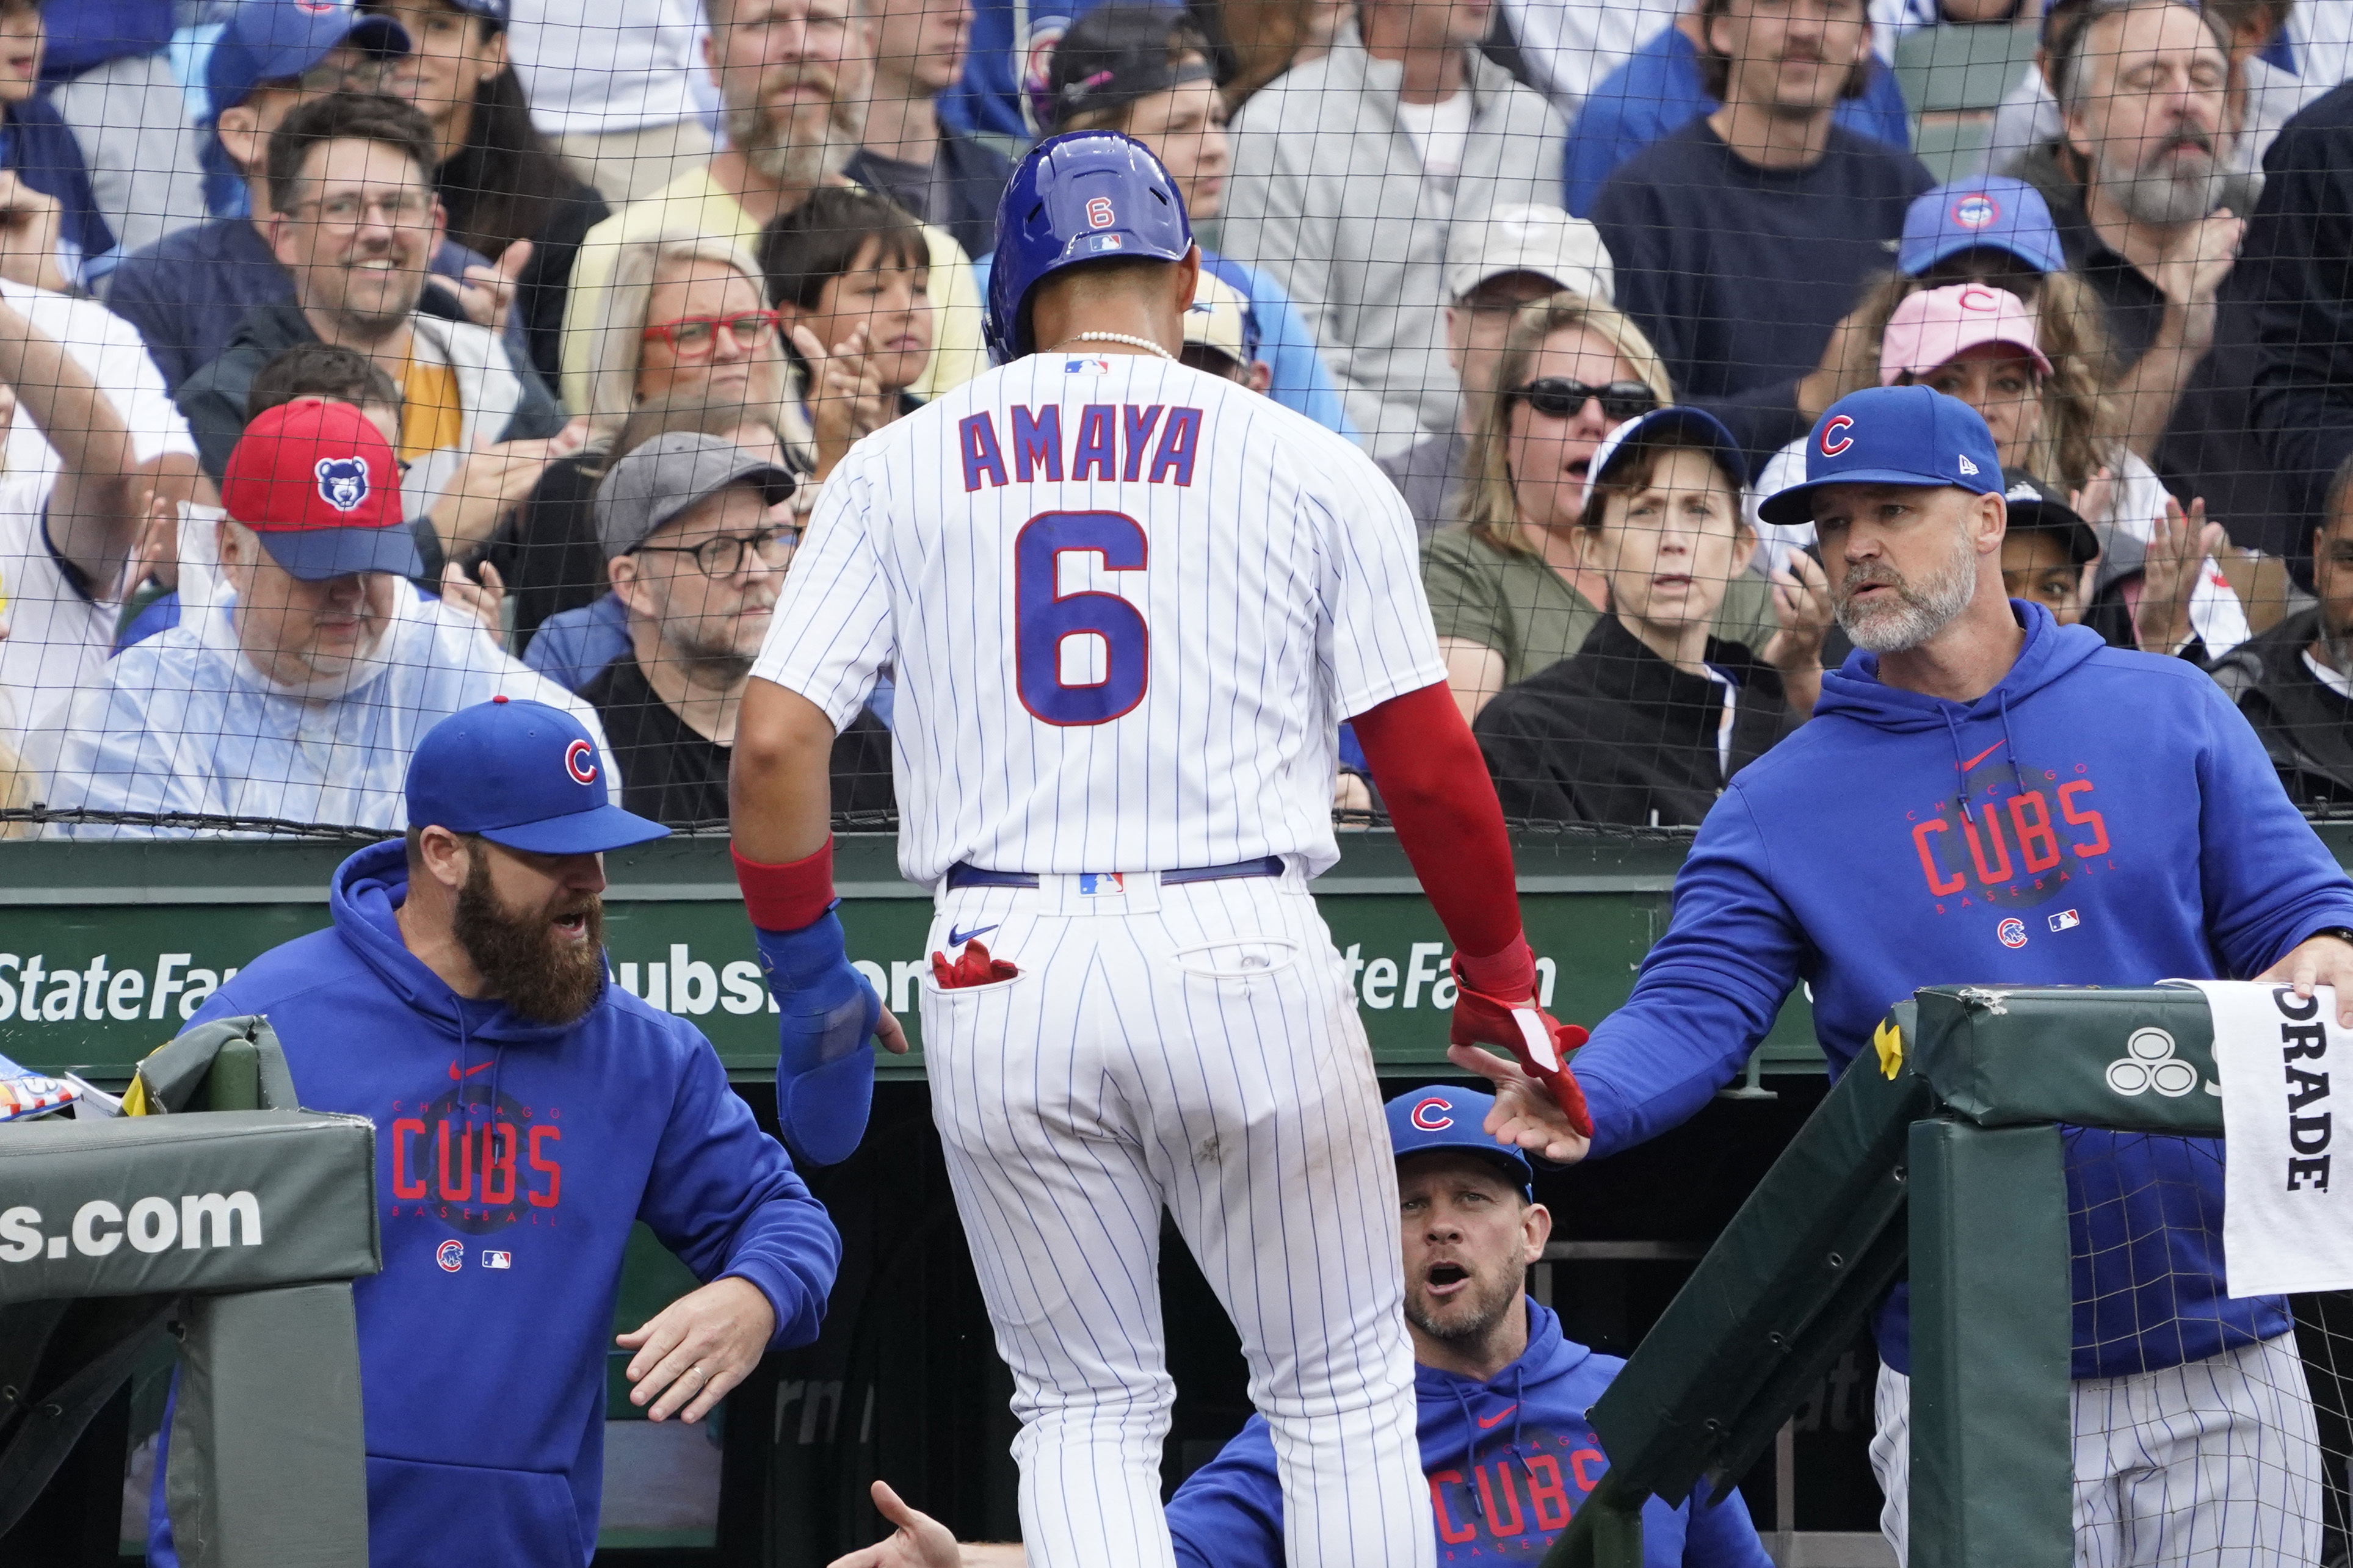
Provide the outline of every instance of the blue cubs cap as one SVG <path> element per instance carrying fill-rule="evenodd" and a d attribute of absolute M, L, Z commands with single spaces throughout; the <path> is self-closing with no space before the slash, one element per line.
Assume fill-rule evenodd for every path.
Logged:
<path fill-rule="evenodd" d="M 1458 1150 L 1487 1157 L 1507 1171 L 1517 1185 L 1533 1199 L 1533 1169 L 1525 1153 L 1497 1142 L 1483 1128 L 1483 1121 L 1494 1106 L 1494 1097 L 1468 1087 L 1436 1085 L 1404 1093 L 1386 1102 L 1386 1113 L 1395 1157 L 1400 1160 L 1412 1155 L 1441 1150 Z"/>
<path fill-rule="evenodd" d="M 319 64 L 332 50 L 343 44 L 383 56 L 406 55 L 412 44 L 401 25 L 388 16 L 363 13 L 347 0 L 240 0 L 212 47 L 205 67 L 209 118 L 216 120 L 222 110 L 242 103 L 260 83 L 299 77 Z"/>
<path fill-rule="evenodd" d="M 1588 463 L 1588 481 L 1605 482 L 1621 456 L 1641 444 L 1676 439 L 1704 447 L 1727 476 L 1736 493 L 1747 484 L 1749 476 L 1746 456 L 1730 430 L 1714 416 L 1699 408 L 1677 405 L 1659 408 L 1621 424 L 1609 433 Z"/>
<path fill-rule="evenodd" d="M 1765 521 L 1789 528 L 1811 525 L 1813 490 L 1829 484 L 1876 484 L 1929 488 L 1956 487 L 1978 494 L 2003 494 L 2000 458 L 1985 421 L 1970 405 L 1923 385 L 1865 388 L 1834 403 L 1806 439 L 1806 481 L 1782 489 L 1760 501 L 1757 513 Z"/>
<path fill-rule="evenodd" d="M 501 696 L 445 717 L 427 732 L 413 754 L 405 784 L 409 826 L 437 826 L 524 851 L 551 854 L 600 853 L 666 837 L 670 829 L 612 805 L 607 767 L 599 744 L 573 715 L 545 703 Z"/>
<path fill-rule="evenodd" d="M 2043 196 L 2026 182 L 2008 177 L 1988 176 L 1940 185 L 1915 199 L 1907 210 L 1898 253 L 1899 271 L 1915 278 L 1942 261 L 1972 248 L 1992 248 L 2010 254 L 2042 274 L 2065 271 L 2068 266 L 2056 227 Z"/>

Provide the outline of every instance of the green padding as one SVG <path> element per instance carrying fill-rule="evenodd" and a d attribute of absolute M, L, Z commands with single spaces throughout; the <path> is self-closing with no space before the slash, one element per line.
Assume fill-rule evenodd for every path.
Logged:
<path fill-rule="evenodd" d="M 1910 1568 L 2069 1568 L 2073 1561 L 2069 1247 L 2060 1134 L 2053 1125 L 1986 1130 L 1950 1121 L 1929 1121 L 1912 1130 L 1911 1408 Z"/>
<path fill-rule="evenodd" d="M 364 1568 L 368 1560 L 366 1476 L 355 1325 L 349 1285 L 338 1282 L 196 1300 L 190 1303 L 170 1441 L 166 1500 L 182 1568 Z"/>
<path fill-rule="evenodd" d="M 1758 1185 L 1592 1413 L 1593 1425 L 1621 1483 L 1678 1503 L 1704 1478 L 1719 1490 L 1753 1461 L 1812 1384 L 1847 1346 L 1901 1268 L 1905 1246 L 1903 1162 L 1909 1125 L 1933 1110 L 1928 1085 L 1900 1065 L 1891 1079 L 1868 1055 L 1846 1073 Z M 1909 1026 L 1906 1004 L 1894 1010 L 1898 1026 Z"/>
<path fill-rule="evenodd" d="M 1914 1065 L 1953 1112 L 1982 1126 L 2019 1126 L 2048 1121 L 2139 1131 L 2221 1136 L 2224 1129 L 2211 1052 L 2212 1026 L 2203 994 L 2188 986 L 2119 989 L 1940 987 L 1916 993 L 1918 1032 Z"/>
<path fill-rule="evenodd" d="M 373 1127 L 365 1118 L 290 1111 L 245 1111 L 78 1121 L 46 1120 L 0 1131 L 0 1301 L 244 1290 L 321 1279 L 347 1279 L 380 1270 Z"/>

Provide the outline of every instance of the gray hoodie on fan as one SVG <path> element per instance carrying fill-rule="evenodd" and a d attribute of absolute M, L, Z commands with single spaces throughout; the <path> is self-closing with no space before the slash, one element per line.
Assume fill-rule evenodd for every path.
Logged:
<path fill-rule="evenodd" d="M 1398 113 L 1401 65 L 1368 55 L 1352 21 L 1343 26 L 1328 55 L 1279 76 L 1249 100 L 1233 122 L 1234 169 L 1219 239 L 1223 255 L 1274 275 L 1306 318 L 1346 401 L 1349 415 L 1376 457 L 1393 457 L 1425 438 L 1454 432 L 1461 386 L 1445 356 L 1443 271 L 1451 231 L 1503 205 L 1558 203 L 1565 126 L 1546 101 L 1475 50 L 1467 52 L 1472 117 L 1459 174 L 1451 181 L 1431 174 Z"/>

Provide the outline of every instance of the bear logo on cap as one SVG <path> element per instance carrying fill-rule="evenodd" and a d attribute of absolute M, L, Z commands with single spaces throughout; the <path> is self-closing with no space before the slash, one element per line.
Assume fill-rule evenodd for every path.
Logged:
<path fill-rule="evenodd" d="M 356 455 L 346 459 L 321 458 L 315 466 L 318 491 L 322 499 L 336 510 L 348 513 L 361 506 L 369 495 L 371 482 L 368 466 L 365 458 Z"/>

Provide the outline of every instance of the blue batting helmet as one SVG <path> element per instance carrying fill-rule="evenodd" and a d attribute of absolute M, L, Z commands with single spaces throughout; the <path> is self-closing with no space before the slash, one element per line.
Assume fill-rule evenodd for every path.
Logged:
<path fill-rule="evenodd" d="M 1192 249 L 1192 233 L 1181 197 L 1166 168 L 1144 144 L 1118 132 L 1093 130 L 1043 140 L 1020 162 L 1000 201 L 985 327 L 989 347 L 999 363 L 1033 353 L 1026 314 L 1030 291 L 1048 276 L 1066 267 L 1095 261 L 1139 258 L 1178 262 Z"/>

